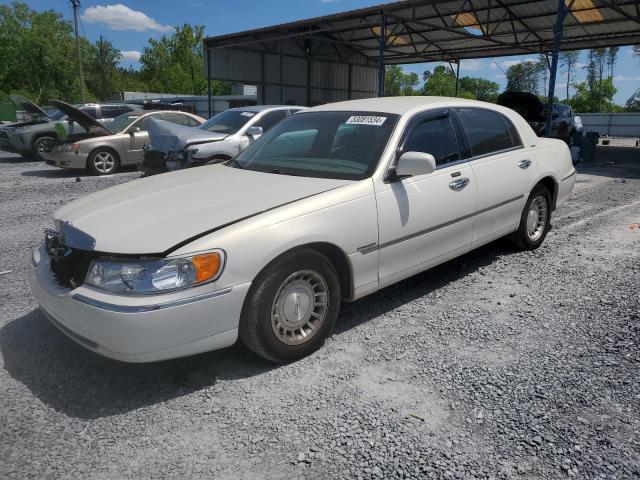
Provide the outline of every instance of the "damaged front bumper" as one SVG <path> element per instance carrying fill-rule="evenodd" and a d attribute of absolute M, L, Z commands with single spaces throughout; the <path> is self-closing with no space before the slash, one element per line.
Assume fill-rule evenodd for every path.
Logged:
<path fill-rule="evenodd" d="M 84 347 L 104 356 L 127 362 L 149 362 L 181 357 L 230 346 L 236 341 L 240 314 L 250 283 L 216 290 L 212 285 L 182 291 L 156 295 L 118 295 L 83 285 L 73 288 L 62 287 L 57 281 L 51 269 L 51 257 L 43 244 L 32 253 L 29 280 L 32 291 L 42 310 L 54 325 L 70 338 Z"/>

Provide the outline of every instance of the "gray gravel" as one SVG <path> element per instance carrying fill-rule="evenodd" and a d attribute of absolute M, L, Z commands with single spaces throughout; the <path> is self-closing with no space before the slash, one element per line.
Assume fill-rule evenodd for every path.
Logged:
<path fill-rule="evenodd" d="M 316 355 L 287 366 L 272 366 L 240 346 L 191 358 L 154 364 L 130 365 L 104 359 L 74 344 L 47 323 L 29 292 L 26 269 L 30 249 L 40 239 L 54 209 L 73 198 L 138 177 L 133 171 L 105 178 L 84 177 L 4 155 L 0 159 L 0 214 L 2 229 L 0 251 L 0 352 L 0 478 L 318 478 L 417 478 L 628 479 L 640 477 L 640 230 L 629 226 L 640 221 L 640 168 L 610 166 L 582 167 L 573 198 L 554 215 L 552 231 L 537 252 L 519 253 L 498 242 L 343 308 L 335 334 Z"/>

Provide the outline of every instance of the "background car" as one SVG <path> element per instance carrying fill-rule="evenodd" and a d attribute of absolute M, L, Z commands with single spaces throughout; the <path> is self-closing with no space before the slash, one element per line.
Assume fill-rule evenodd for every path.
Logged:
<path fill-rule="evenodd" d="M 546 131 L 547 109 L 537 96 L 528 92 L 505 92 L 498 97 L 497 104 L 513 109 L 525 118 L 536 134 L 540 137 L 546 136 Z M 551 133 L 550 137 L 560 139 L 569 145 L 573 144 L 575 134 L 582 132 L 583 126 L 580 117 L 575 115 L 571 106 L 564 104 L 554 104 L 552 114 Z"/>
<path fill-rule="evenodd" d="M 64 114 L 58 110 L 51 107 L 40 107 L 24 97 L 17 95 L 11 95 L 10 98 L 17 108 L 22 114 L 22 118 L 15 122 L 3 123 L 0 127 L 0 149 L 11 152 L 17 153 L 14 147 L 9 141 L 9 134 L 14 132 L 18 129 L 21 129 L 35 125 L 48 123 L 54 120 L 59 120 Z"/>
<path fill-rule="evenodd" d="M 47 144 L 55 141 L 57 137 L 55 124 L 60 125 L 68 133 L 80 133 L 84 131 L 82 126 L 62 114 L 59 118 L 51 118 L 56 122 L 50 121 L 44 123 L 16 128 L 7 134 L 7 139 L 10 144 L 10 150 L 24 156 L 33 157 L 39 160 L 44 160 L 43 153 Z M 135 105 L 116 103 L 88 103 L 75 106 L 95 121 L 106 122 L 122 114 L 136 109 Z M 53 105 L 55 100 L 49 101 Z M 45 111 L 41 112 L 46 115 Z"/>
<path fill-rule="evenodd" d="M 149 132 L 151 142 L 145 150 L 144 159 L 138 166 L 138 170 L 150 175 L 224 161 L 234 157 L 256 139 L 286 117 L 305 108 L 297 106 L 249 106 L 227 110 L 213 117 L 197 128 L 185 128 L 179 125 L 171 125 L 160 122 L 151 122 Z"/>
<path fill-rule="evenodd" d="M 151 118 L 155 118 L 178 124 L 196 126 L 201 125 L 205 119 L 189 113 L 176 111 L 146 111 L 138 110 L 125 113 L 103 125 L 83 111 L 61 101 L 52 101 L 52 103 L 83 129 L 78 133 L 70 133 L 67 138 L 52 142 L 42 153 L 47 164 L 63 168 L 85 168 L 97 175 L 113 174 L 120 166 L 133 165 L 142 159 L 143 147 L 149 140 L 147 129 Z"/>

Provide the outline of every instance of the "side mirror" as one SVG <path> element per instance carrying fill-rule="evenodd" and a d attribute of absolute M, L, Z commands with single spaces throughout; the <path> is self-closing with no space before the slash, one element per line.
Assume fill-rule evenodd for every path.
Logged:
<path fill-rule="evenodd" d="M 257 137 L 263 134 L 263 128 L 258 126 L 252 126 L 247 129 L 246 135 L 249 136 L 253 137 Z"/>
<path fill-rule="evenodd" d="M 556 119 L 559 118 L 559 114 L 557 113 L 553 113 L 552 115 L 552 119 Z"/>
<path fill-rule="evenodd" d="M 135 127 L 133 127 L 130 131 L 130 133 L 136 133 L 141 132 L 141 128 L 137 126 Z"/>
<path fill-rule="evenodd" d="M 404 152 L 400 157 L 395 168 L 395 177 L 406 177 L 423 175 L 433 173 L 436 169 L 436 163 L 435 158 L 431 154 L 420 152 L 411 151 L 409 152 Z"/>

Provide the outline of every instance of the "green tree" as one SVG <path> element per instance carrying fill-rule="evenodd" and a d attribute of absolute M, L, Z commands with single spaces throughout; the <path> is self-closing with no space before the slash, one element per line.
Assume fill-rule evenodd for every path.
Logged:
<path fill-rule="evenodd" d="M 540 78 L 540 70 L 538 62 L 530 61 L 526 61 L 510 66 L 507 70 L 506 74 L 507 78 L 507 84 L 506 91 L 512 91 L 529 92 L 537 95 Z"/>
<path fill-rule="evenodd" d="M 203 44 L 204 32 L 204 27 L 185 24 L 176 28 L 171 36 L 163 35 L 159 40 L 149 39 L 149 46 L 144 48 L 140 60 L 141 66 L 141 77 L 152 91 L 198 95 L 207 94 L 207 80 L 203 72 L 204 58 Z M 214 94 L 227 94 L 231 91 L 229 86 L 220 82 L 214 82 L 212 88 Z"/>
<path fill-rule="evenodd" d="M 101 39 L 87 49 L 83 56 L 84 62 L 85 82 L 88 90 L 93 93 L 101 100 L 106 100 L 110 99 L 113 92 L 120 89 L 116 83 L 118 77 L 117 73 L 119 69 L 119 62 L 122 57 L 122 53 L 107 40 Z"/>
<path fill-rule="evenodd" d="M 80 91 L 78 79 L 72 26 L 58 13 L 51 10 L 40 12 L 31 9 L 27 4 L 15 1 L 8 5 L 0 5 L 0 93 L 22 93 L 39 103 L 50 98 L 62 98 L 73 101 L 78 99 Z M 87 49 L 87 44 L 83 41 L 82 49 Z"/>
<path fill-rule="evenodd" d="M 451 70 L 451 69 L 442 65 L 440 65 L 434 68 L 433 72 L 425 72 L 423 76 L 425 83 L 422 90 L 422 95 L 433 96 L 455 96 L 455 76 Z"/>
<path fill-rule="evenodd" d="M 603 112 L 610 108 L 610 102 L 617 92 L 617 90 L 613 85 L 612 79 L 608 78 L 609 79 L 597 80 L 591 82 L 587 81 L 576 84 L 576 92 L 569 102 L 575 110 L 582 113 L 595 112 Z"/>
<path fill-rule="evenodd" d="M 497 98 L 500 86 L 497 83 L 483 78 L 477 78 L 465 76 L 465 77 L 460 78 L 459 85 L 459 89 L 463 93 L 470 93 L 475 99 L 488 102 L 495 102 Z"/>
<path fill-rule="evenodd" d="M 566 74 L 566 98 L 569 99 L 570 97 L 570 86 L 572 86 L 573 76 L 573 71 L 579 59 L 580 53 L 579 51 L 568 51 L 560 53 L 560 63 L 561 67 L 565 68 Z"/>
<path fill-rule="evenodd" d="M 390 96 L 404 96 L 415 95 L 418 93 L 413 89 L 419 84 L 419 78 L 417 74 L 413 72 L 406 74 L 400 66 L 393 65 L 385 67 L 385 79 L 384 83 L 385 87 L 385 95 Z"/>

